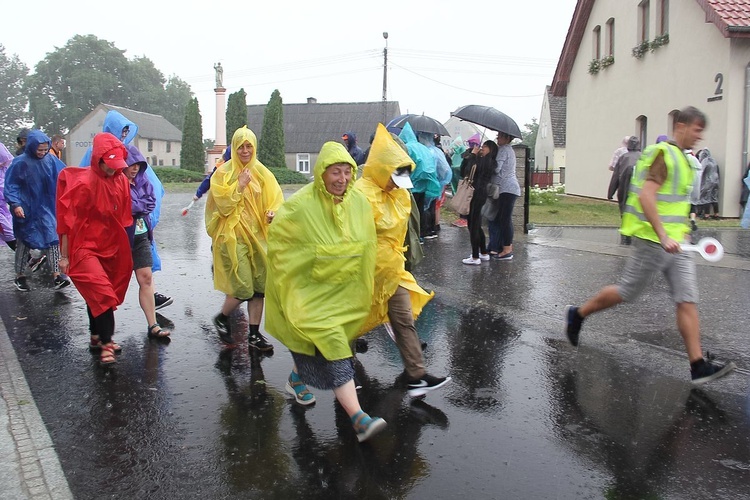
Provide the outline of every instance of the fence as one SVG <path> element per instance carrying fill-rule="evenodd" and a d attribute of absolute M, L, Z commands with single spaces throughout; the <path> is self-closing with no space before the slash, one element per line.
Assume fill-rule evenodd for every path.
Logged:
<path fill-rule="evenodd" d="M 560 167 L 559 169 L 545 170 L 532 170 L 530 184 L 532 186 L 537 186 L 540 188 L 545 188 L 561 184 L 565 184 L 565 167 Z"/>

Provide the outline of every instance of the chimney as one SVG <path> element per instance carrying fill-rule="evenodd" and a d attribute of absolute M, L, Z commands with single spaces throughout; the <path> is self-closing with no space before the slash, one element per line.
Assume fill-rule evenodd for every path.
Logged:
<path fill-rule="evenodd" d="M 307 104 L 315 104 L 317 103 L 317 99 L 313 97 L 308 97 L 307 100 Z"/>

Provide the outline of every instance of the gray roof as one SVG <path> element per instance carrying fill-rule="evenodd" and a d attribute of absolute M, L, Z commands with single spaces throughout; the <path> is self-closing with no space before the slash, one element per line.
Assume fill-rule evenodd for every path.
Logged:
<path fill-rule="evenodd" d="M 370 136 L 375 132 L 377 124 L 384 119 L 387 121 L 401 114 L 399 103 L 395 101 L 377 102 L 341 103 L 296 103 L 283 105 L 285 153 L 317 153 L 326 141 L 340 141 L 343 133 L 350 131 L 357 135 L 357 142 L 363 150 L 367 148 Z M 263 117 L 266 105 L 248 105 L 248 127 L 255 132 L 259 140 L 262 131 Z"/>
<path fill-rule="evenodd" d="M 551 121 L 551 125 L 553 136 L 554 148 L 566 148 L 566 102 L 567 100 L 565 96 L 556 96 L 552 94 L 550 86 L 547 86 L 547 95 L 550 109 Z"/>
<path fill-rule="evenodd" d="M 115 110 L 119 112 L 138 126 L 138 136 L 143 138 L 177 142 L 181 142 L 182 138 L 182 132 L 162 116 L 139 111 L 132 110 L 122 107 L 106 104 L 101 105 L 108 110 Z"/>

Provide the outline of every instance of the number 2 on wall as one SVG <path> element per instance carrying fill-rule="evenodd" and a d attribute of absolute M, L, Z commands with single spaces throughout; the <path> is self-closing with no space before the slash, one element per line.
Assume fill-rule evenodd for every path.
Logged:
<path fill-rule="evenodd" d="M 709 97 L 706 101 L 711 102 L 719 101 L 723 99 L 723 74 L 718 72 L 715 76 L 714 81 L 717 85 L 713 96 Z"/>

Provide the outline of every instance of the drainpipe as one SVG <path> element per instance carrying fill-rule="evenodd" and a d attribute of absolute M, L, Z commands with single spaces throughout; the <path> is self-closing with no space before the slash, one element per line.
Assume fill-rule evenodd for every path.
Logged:
<path fill-rule="evenodd" d="M 748 138 L 750 115 L 750 63 L 746 66 L 745 77 L 744 110 L 743 123 L 743 150 L 742 157 L 741 172 L 744 172 L 745 167 L 748 165 L 748 151 L 750 148 L 750 142 Z"/>

